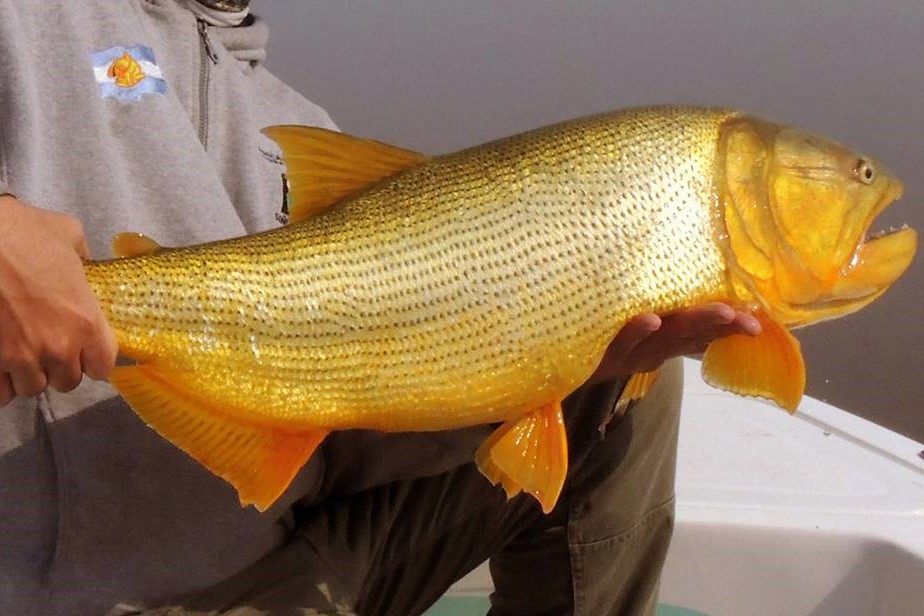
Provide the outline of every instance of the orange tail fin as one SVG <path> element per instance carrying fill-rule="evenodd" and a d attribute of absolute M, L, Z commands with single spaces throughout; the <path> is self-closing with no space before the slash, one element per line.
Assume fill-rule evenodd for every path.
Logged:
<path fill-rule="evenodd" d="M 111 383 L 145 422 L 160 434 L 234 486 L 243 505 L 254 504 L 258 510 L 265 511 L 281 495 L 327 434 L 323 430 L 295 432 L 272 426 L 243 423 L 222 413 L 207 401 L 192 394 L 182 386 L 181 378 L 148 365 L 116 367 L 110 377 Z"/>

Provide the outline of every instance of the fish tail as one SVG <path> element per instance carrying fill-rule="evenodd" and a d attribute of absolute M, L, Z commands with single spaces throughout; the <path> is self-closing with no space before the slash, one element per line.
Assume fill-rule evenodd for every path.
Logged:
<path fill-rule="evenodd" d="M 329 432 L 322 430 L 291 431 L 281 427 L 242 422 L 217 408 L 215 404 L 195 394 L 192 389 L 183 385 L 181 375 L 175 375 L 151 365 L 135 365 L 114 368 L 109 381 L 147 424 L 216 474 L 231 483 L 237 491 L 242 505 L 252 504 L 263 512 L 279 498 Z"/>

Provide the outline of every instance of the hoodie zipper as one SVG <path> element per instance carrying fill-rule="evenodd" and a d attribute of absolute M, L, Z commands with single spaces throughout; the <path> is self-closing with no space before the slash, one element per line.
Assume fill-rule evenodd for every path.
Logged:
<path fill-rule="evenodd" d="M 214 50 L 208 34 L 208 24 L 203 20 L 197 18 L 197 29 L 201 41 L 200 56 L 199 91 L 199 110 L 198 135 L 203 147 L 207 149 L 208 141 L 209 107 L 209 87 L 212 65 L 216 65 L 219 59 Z"/>

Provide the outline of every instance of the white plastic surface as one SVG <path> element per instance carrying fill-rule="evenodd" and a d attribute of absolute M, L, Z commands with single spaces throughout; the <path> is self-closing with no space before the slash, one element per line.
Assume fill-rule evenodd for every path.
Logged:
<path fill-rule="evenodd" d="M 817 400 L 805 398 L 794 418 L 768 404 L 718 391 L 701 382 L 698 361 L 685 360 L 686 387 L 681 425 L 677 488 L 677 526 L 662 581 L 662 602 L 698 610 L 712 616 L 863 616 L 867 615 L 924 616 L 924 468 L 924 446 Z M 485 566 L 455 585 L 453 593 L 489 593 L 491 582 Z"/>
<path fill-rule="evenodd" d="M 699 378 L 699 363 L 688 359 L 678 467 L 678 524 L 662 583 L 662 600 L 717 616 L 839 615 L 924 615 L 924 462 L 922 445 L 814 399 L 805 398 L 794 418 L 762 401 L 744 399 L 710 388 Z"/>

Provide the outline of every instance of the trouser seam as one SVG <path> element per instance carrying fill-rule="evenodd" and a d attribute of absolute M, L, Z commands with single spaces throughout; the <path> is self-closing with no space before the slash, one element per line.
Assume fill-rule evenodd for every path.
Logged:
<path fill-rule="evenodd" d="M 629 527 L 615 534 L 603 538 L 590 541 L 571 541 L 572 547 L 584 548 L 623 542 L 650 524 L 655 517 L 664 512 L 664 510 L 673 507 L 675 503 L 675 495 L 671 497 L 652 508 L 647 512 L 633 524 Z"/>
<path fill-rule="evenodd" d="M 295 538 L 305 542 L 310 548 L 318 559 L 331 574 L 335 575 L 342 589 L 347 589 L 351 595 L 355 594 L 357 589 L 348 583 L 349 578 L 337 567 L 335 567 L 331 559 L 326 556 L 324 551 L 318 548 L 317 544 L 305 533 L 301 532 Z M 354 603 L 358 597 L 351 597 Z"/>
<path fill-rule="evenodd" d="M 459 520 L 455 520 L 450 524 L 440 528 L 437 532 L 427 533 L 427 538 L 422 541 L 418 541 L 414 547 L 417 548 L 423 543 L 429 545 L 436 543 L 439 538 L 444 536 L 453 534 L 457 528 L 462 527 L 476 517 L 483 517 L 496 506 L 486 505 L 479 508 L 467 516 Z M 402 563 L 407 561 L 413 557 L 411 546 L 405 546 L 399 554 L 395 555 L 391 562 L 398 563 Z M 511 504 L 509 500 L 503 507 L 517 506 L 517 504 Z M 381 556 L 380 550 L 375 553 L 375 558 L 379 559 Z"/>
<path fill-rule="evenodd" d="M 663 515 L 670 512 L 675 504 L 675 496 L 672 496 L 649 510 L 629 527 L 613 535 L 600 539 L 589 541 L 580 541 L 572 540 L 569 532 L 569 548 L 572 576 L 572 616 L 579 616 L 586 613 L 585 608 L 587 602 L 585 590 L 586 586 L 584 579 L 584 552 L 595 551 L 600 548 L 606 548 L 623 543 L 636 536 L 656 520 L 663 519 Z"/>

